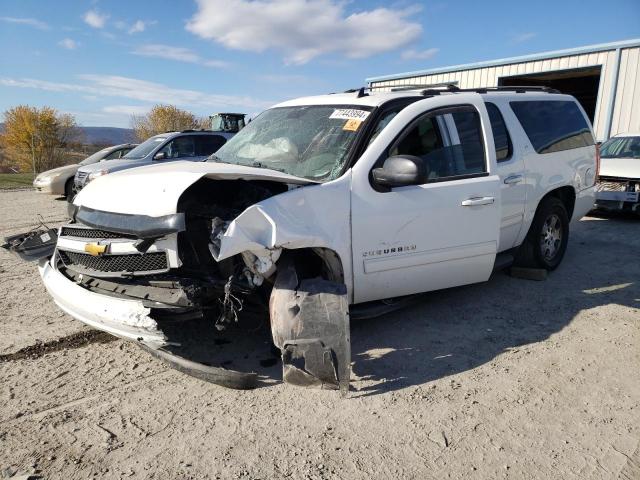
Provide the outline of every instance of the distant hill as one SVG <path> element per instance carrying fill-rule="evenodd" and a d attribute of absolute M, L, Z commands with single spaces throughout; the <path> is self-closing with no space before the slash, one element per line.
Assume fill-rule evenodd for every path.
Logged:
<path fill-rule="evenodd" d="M 90 144 L 104 144 L 113 145 L 134 142 L 135 138 L 134 133 L 132 129 L 111 127 L 79 127 L 84 135 L 83 143 Z"/>
<path fill-rule="evenodd" d="M 114 145 L 133 142 L 136 140 L 132 129 L 112 127 L 79 127 L 83 135 L 82 143 L 86 144 L 101 145 Z M 0 123 L 0 134 L 4 129 L 4 123 Z"/>

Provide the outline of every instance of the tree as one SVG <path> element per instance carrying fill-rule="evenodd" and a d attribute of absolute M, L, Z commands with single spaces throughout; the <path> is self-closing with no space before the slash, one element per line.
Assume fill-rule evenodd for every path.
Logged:
<path fill-rule="evenodd" d="M 169 131 L 179 131 L 189 129 L 197 129 L 202 128 L 202 120 L 191 113 L 171 105 L 155 105 L 145 116 L 133 116 L 131 122 L 132 127 L 137 138 L 141 142 L 152 136 Z"/>
<path fill-rule="evenodd" d="M 0 137 L 0 141 L 6 156 L 19 166 L 21 171 L 31 171 L 35 174 L 59 165 L 66 157 L 65 149 L 72 142 L 77 140 L 80 134 L 73 116 L 68 114 L 62 114 L 47 106 L 40 108 L 21 105 L 5 111 L 4 116 L 5 125 L 4 132 Z"/>

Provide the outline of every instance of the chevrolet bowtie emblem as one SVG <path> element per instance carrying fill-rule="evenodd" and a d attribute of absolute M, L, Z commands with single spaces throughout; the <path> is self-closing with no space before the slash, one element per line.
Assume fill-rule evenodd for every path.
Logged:
<path fill-rule="evenodd" d="M 101 255 L 106 252 L 107 246 L 105 245 L 101 245 L 94 243 L 90 243 L 85 245 L 84 250 L 88 253 L 93 256 L 97 256 Z"/>

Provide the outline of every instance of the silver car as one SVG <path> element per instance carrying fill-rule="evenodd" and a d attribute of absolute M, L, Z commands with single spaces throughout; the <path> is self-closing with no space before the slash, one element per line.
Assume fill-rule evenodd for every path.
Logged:
<path fill-rule="evenodd" d="M 120 159 L 109 161 L 108 164 L 100 163 L 80 168 L 76 173 L 74 183 L 76 192 L 80 190 L 91 181 L 101 176 L 118 171 L 153 164 L 178 160 L 203 161 L 210 155 L 218 150 L 229 138 L 233 137 L 234 133 L 186 130 L 181 132 L 170 132 L 153 136 L 130 151 Z"/>

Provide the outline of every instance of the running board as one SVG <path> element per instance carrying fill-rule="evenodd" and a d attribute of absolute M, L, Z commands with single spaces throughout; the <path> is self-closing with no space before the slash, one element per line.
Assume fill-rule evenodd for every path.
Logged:
<path fill-rule="evenodd" d="M 509 252 L 504 252 L 497 254 L 493 268 L 493 272 L 501 271 L 513 265 L 515 259 L 513 253 Z"/>

